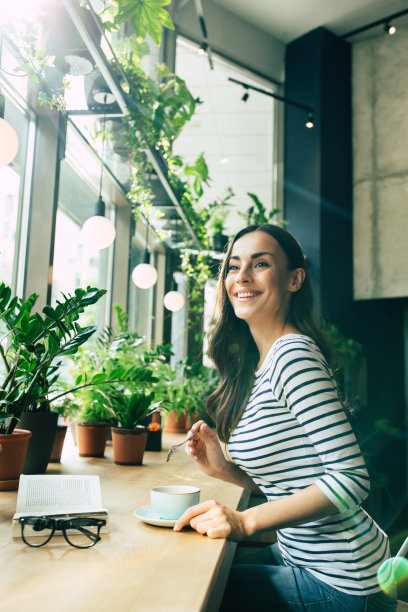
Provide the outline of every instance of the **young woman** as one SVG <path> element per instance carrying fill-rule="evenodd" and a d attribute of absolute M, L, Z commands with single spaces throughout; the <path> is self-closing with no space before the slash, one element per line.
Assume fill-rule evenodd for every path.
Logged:
<path fill-rule="evenodd" d="M 219 319 L 211 340 L 210 353 L 220 375 L 220 387 L 209 397 L 208 406 L 214 416 L 218 437 L 202 420 L 193 425 L 191 432 L 200 431 L 188 444 L 186 449 L 203 472 L 216 478 L 264 493 L 268 502 L 241 512 L 223 507 L 215 501 L 205 501 L 187 510 L 174 527 L 179 530 L 188 523 L 199 532 L 213 538 L 225 537 L 237 541 L 264 530 L 277 529 L 278 543 L 261 551 L 251 564 L 233 565 L 221 610 L 298 610 L 308 608 L 313 610 L 363 612 L 367 609 L 395 610 L 396 599 L 381 592 L 376 572 L 389 555 L 388 538 L 360 506 L 369 491 L 369 477 L 356 440 L 338 397 L 333 376 L 328 364 L 328 348 L 313 319 L 313 298 L 304 256 L 298 243 L 289 233 L 277 226 L 261 225 L 246 228 L 238 233 L 227 252 L 221 271 L 218 290 Z M 228 444 L 229 461 L 223 453 L 219 440 Z"/>

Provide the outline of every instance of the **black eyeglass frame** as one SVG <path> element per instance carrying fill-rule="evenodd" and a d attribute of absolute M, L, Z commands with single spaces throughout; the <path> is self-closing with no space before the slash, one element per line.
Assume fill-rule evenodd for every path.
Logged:
<path fill-rule="evenodd" d="M 77 548 L 88 548 L 93 546 L 102 539 L 99 535 L 101 527 L 106 525 L 106 520 L 92 517 L 79 517 L 55 518 L 48 516 L 28 516 L 19 518 L 19 522 L 21 526 L 21 537 L 25 544 L 31 547 L 39 547 L 43 546 L 49 542 L 56 531 L 62 531 L 66 541 L 70 545 Z M 35 532 L 35 524 L 31 523 L 34 519 L 42 522 L 40 524 L 42 529 L 46 528 L 52 530 L 46 540 L 39 544 L 34 544 L 26 540 L 24 533 L 24 526 L 30 524 Z M 79 546 L 71 542 L 67 533 L 67 529 L 75 529 L 79 531 L 89 538 L 90 544 L 83 546 Z M 86 529 L 85 526 L 90 526 L 97 527 L 97 532 L 96 534 Z"/>

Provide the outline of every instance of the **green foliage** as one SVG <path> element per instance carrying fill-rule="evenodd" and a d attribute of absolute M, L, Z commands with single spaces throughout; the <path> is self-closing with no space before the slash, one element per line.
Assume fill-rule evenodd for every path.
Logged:
<path fill-rule="evenodd" d="M 137 37 L 144 39 L 147 33 L 152 38 L 157 45 L 161 45 L 162 27 L 174 30 L 174 25 L 169 14 L 163 7 L 171 4 L 171 0 L 115 0 L 114 5 L 117 5 L 117 11 L 114 15 L 114 24 L 117 25 L 124 22 L 130 21 Z"/>
<path fill-rule="evenodd" d="M 349 396 L 349 384 L 351 374 L 356 367 L 359 359 L 362 353 L 362 345 L 355 340 L 344 336 L 335 325 L 327 322 L 323 322 L 323 330 L 329 345 L 332 352 L 333 371 L 336 381 L 340 398 L 344 403 L 348 403 L 351 398 Z"/>
<path fill-rule="evenodd" d="M 161 401 L 169 411 L 175 411 L 177 417 L 183 414 L 193 419 L 193 414 L 203 413 L 206 398 L 212 390 L 210 381 L 212 371 L 204 366 L 199 366 L 194 368 L 185 362 L 180 362 L 175 368 L 168 363 L 163 363 L 158 365 L 155 371 L 158 381 L 155 386 L 155 397 Z"/>
<path fill-rule="evenodd" d="M 204 153 L 201 153 L 196 160 L 194 164 L 185 164 L 183 171 L 185 175 L 193 177 L 193 188 L 198 198 L 202 196 L 204 191 L 203 187 L 203 183 L 208 185 L 211 180 L 209 176 L 208 167 L 204 157 Z"/>
<path fill-rule="evenodd" d="M 275 218 L 281 210 L 279 209 L 274 209 L 267 213 L 266 207 L 262 204 L 257 196 L 253 193 L 247 192 L 247 195 L 252 199 L 253 203 L 248 209 L 245 213 L 239 213 L 241 217 L 245 219 L 247 225 L 255 225 L 271 223 L 275 223 L 283 227 L 287 226 L 287 222 L 283 220 L 277 223 Z"/>
<path fill-rule="evenodd" d="M 147 346 L 144 338 L 129 330 L 127 314 L 119 305 L 115 305 L 116 323 L 120 333 L 113 335 L 111 329 L 103 331 L 93 346 L 85 347 L 72 357 L 72 365 L 70 369 L 70 384 L 74 383 L 76 387 L 76 402 L 81 408 L 72 415 L 76 421 L 94 423 L 113 418 L 124 427 L 150 414 L 149 407 L 145 405 L 145 397 L 153 398 L 153 388 L 157 380 L 154 371 L 156 364 L 163 362 L 170 351 L 170 346 L 160 345 L 151 349 Z M 151 413 L 159 408 L 159 402 L 152 406 Z"/>
<path fill-rule="evenodd" d="M 228 187 L 226 194 L 223 198 L 219 198 L 208 205 L 208 220 L 206 224 L 206 227 L 211 235 L 224 234 L 226 220 L 233 207 L 231 200 L 235 195 L 231 187 Z"/>
<path fill-rule="evenodd" d="M 145 419 L 152 415 L 161 405 L 161 401 L 152 403 L 156 393 L 152 392 L 147 394 L 140 392 L 129 393 L 120 391 L 116 389 L 112 389 L 107 393 L 100 391 L 101 401 L 108 411 L 118 422 L 121 427 L 129 429 L 134 429 Z"/>
<path fill-rule="evenodd" d="M 43 315 L 31 312 L 39 295 L 33 294 L 23 301 L 16 297 L 11 298 L 11 289 L 1 282 L 0 287 L 0 321 L 3 333 L 0 342 L 0 354 L 4 367 L 3 378 L 0 389 L 0 431 L 10 433 L 14 428 L 21 412 L 27 411 L 49 410 L 49 391 L 59 378 L 60 358 L 77 353 L 78 349 L 95 333 L 97 327 L 89 326 L 82 328 L 78 322 L 79 316 L 89 306 L 97 302 L 107 291 L 94 288 L 76 289 L 73 295 L 62 294 L 62 299 L 57 301 L 56 307 L 45 306 L 42 311 Z M 5 426 L 5 420 L 10 416 L 14 417 L 9 427 Z"/>

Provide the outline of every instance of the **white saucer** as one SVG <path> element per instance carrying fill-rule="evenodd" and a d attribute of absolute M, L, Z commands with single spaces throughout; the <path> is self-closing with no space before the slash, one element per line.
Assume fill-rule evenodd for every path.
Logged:
<path fill-rule="evenodd" d="M 174 527 L 177 521 L 174 519 L 167 519 L 161 518 L 159 514 L 155 512 L 151 506 L 144 506 L 134 511 L 135 516 L 145 522 L 152 525 L 166 527 Z"/>

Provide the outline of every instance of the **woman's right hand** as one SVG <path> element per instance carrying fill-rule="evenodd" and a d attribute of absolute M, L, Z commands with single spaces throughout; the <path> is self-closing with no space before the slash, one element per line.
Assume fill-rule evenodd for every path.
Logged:
<path fill-rule="evenodd" d="M 201 419 L 193 425 L 188 435 L 190 436 L 199 430 L 199 433 L 186 443 L 185 450 L 197 464 L 203 472 L 212 477 L 220 477 L 220 474 L 224 471 L 228 464 L 223 452 L 219 441 L 214 431 Z"/>

